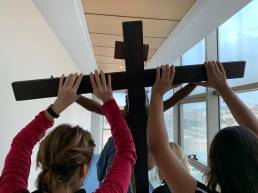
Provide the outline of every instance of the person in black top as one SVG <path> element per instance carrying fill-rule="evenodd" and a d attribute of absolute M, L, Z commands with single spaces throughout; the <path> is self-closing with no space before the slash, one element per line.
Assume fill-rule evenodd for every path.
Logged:
<path fill-rule="evenodd" d="M 189 172 L 189 164 L 187 155 L 183 152 L 182 148 L 176 143 L 172 142 L 169 142 L 169 145 L 172 151 L 174 152 L 178 159 L 183 165 L 186 171 Z M 160 178 L 161 184 L 161 185 L 156 188 L 151 192 L 153 193 L 171 193 L 168 186 L 165 181 L 164 178 L 160 172 L 159 168 L 157 168 L 158 174 L 157 173 L 159 180 Z"/>
<path fill-rule="evenodd" d="M 165 92 L 171 89 L 176 68 L 167 66 L 158 67 L 156 73 L 156 81 L 153 87 L 150 108 L 147 130 L 148 144 L 157 165 L 166 181 L 171 192 L 176 193 L 206 193 L 216 192 L 219 188 L 221 193 L 258 193 L 258 120 L 248 107 L 243 103 L 227 84 L 225 72 L 221 63 L 217 62 L 209 62 L 205 64 L 208 81 L 199 85 L 208 86 L 216 89 L 224 100 L 236 120 L 240 126 L 229 127 L 220 130 L 212 141 L 209 153 L 208 168 L 206 177 L 208 184 L 207 186 L 197 181 L 184 169 L 183 164 L 179 161 L 171 150 L 168 144 L 168 138 L 165 124 L 163 111 L 162 98 Z"/>

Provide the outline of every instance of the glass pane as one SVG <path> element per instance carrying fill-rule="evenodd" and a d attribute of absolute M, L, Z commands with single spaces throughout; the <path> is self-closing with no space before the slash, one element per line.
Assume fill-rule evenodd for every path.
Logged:
<path fill-rule="evenodd" d="M 181 105 L 181 109 L 183 118 L 181 122 L 182 123 L 183 135 L 183 148 L 184 150 L 187 155 L 196 155 L 197 161 L 206 165 L 207 165 L 207 136 L 206 115 L 206 102 L 197 102 L 193 103 L 190 103 Z"/>
<path fill-rule="evenodd" d="M 112 136 L 111 131 L 110 125 L 109 124 L 105 117 L 103 117 L 103 123 L 102 138 L 102 146 L 103 148 L 106 143 L 109 137 Z"/>
<path fill-rule="evenodd" d="M 103 130 L 106 130 L 111 129 L 109 124 L 106 118 L 103 116 L 104 120 L 103 118 Z"/>
<path fill-rule="evenodd" d="M 173 107 L 171 107 L 171 108 L 164 112 L 164 116 L 167 130 L 169 139 L 169 141 L 174 141 L 173 138 Z M 168 100 L 171 96 L 172 98 L 173 92 L 173 90 L 169 90 L 171 91 L 166 92 L 163 97 L 163 101 Z M 147 94 L 150 100 L 151 96 L 151 87 L 149 87 L 147 93 Z"/>
<path fill-rule="evenodd" d="M 182 65 L 188 65 L 199 64 L 203 64 L 205 61 L 205 40 L 203 39 L 193 47 L 184 54 L 182 56 Z M 198 87 L 190 94 L 192 95 L 196 94 L 205 93 L 205 91 L 206 91 L 204 87 Z"/>
<path fill-rule="evenodd" d="M 122 109 L 123 109 L 126 103 L 125 101 L 126 95 L 127 94 L 126 91 L 115 91 L 117 92 L 113 92 L 113 95 L 117 103 L 120 107 Z"/>
<path fill-rule="evenodd" d="M 258 17 L 258 0 L 254 0 L 223 24 L 219 29 L 219 57 L 220 61 L 246 60 L 246 65 L 245 74 L 244 78 L 230 80 L 229 82 L 231 86 L 235 86 L 252 83 L 258 81 L 258 77 L 256 74 L 258 71 L 258 64 L 257 66 L 258 56 L 257 52 L 258 48 L 258 23 L 256 18 Z"/>
<path fill-rule="evenodd" d="M 102 140 L 102 146 L 103 148 L 106 143 L 109 137 L 112 136 L 111 131 L 110 125 L 109 124 L 105 117 L 103 117 L 103 123 Z M 124 109 L 125 103 L 126 91 L 115 91 L 114 93 L 113 91 L 113 95 L 117 103 L 120 108 L 120 109 Z"/>
<path fill-rule="evenodd" d="M 104 129 L 103 131 L 102 140 L 102 147 L 104 147 L 104 146 L 108 140 L 110 136 L 111 137 L 112 136 L 111 131 L 110 129 L 106 129 L 108 130 Z"/>
<path fill-rule="evenodd" d="M 189 167 L 190 171 L 190 173 L 194 178 L 200 182 L 205 183 L 204 176 L 204 174 L 195 168 L 190 165 Z"/>
<path fill-rule="evenodd" d="M 173 138 L 173 108 L 171 108 L 167 110 L 164 114 L 166 126 L 168 134 L 169 140 L 170 142 L 174 141 Z"/>
<path fill-rule="evenodd" d="M 205 61 L 205 41 L 204 39 L 202 40 L 190 49 L 184 54 L 182 56 L 182 65 L 186 65 L 199 64 L 203 64 Z"/>
<path fill-rule="evenodd" d="M 257 101 L 258 95 L 258 90 L 253 91 L 238 93 L 237 94 L 240 98 L 251 110 L 256 116 L 258 119 L 258 99 Z M 230 126 L 238 125 L 222 98 L 220 98 L 220 111 L 221 117 L 220 115 L 221 121 L 221 128 L 224 128 Z"/>
<path fill-rule="evenodd" d="M 164 116 L 167 130 L 169 139 L 169 141 L 174 141 L 173 138 L 173 107 L 171 107 L 171 108 L 164 112 Z M 166 92 L 163 98 L 163 101 L 167 100 L 171 97 L 173 96 L 173 90 L 169 90 L 171 91 Z"/>

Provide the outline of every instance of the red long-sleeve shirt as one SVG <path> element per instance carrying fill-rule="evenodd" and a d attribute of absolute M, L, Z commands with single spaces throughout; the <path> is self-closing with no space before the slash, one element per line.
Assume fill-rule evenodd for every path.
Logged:
<path fill-rule="evenodd" d="M 33 148 L 40 140 L 44 135 L 46 130 L 52 126 L 53 122 L 46 117 L 44 112 L 42 112 L 37 115 L 33 121 L 32 121 L 16 135 L 12 142 L 11 148 L 6 158 L 2 174 L 0 178 L 0 193 L 30 193 L 27 189 L 28 180 L 31 161 L 31 156 Z M 111 127 L 111 131 L 114 138 L 116 149 L 116 154 L 109 172 L 101 186 L 96 191 L 96 193 L 125 193 L 127 192 L 132 170 L 136 159 L 136 153 L 134 143 L 131 134 L 122 114 L 114 100 L 110 100 L 102 106 L 102 110 L 106 117 Z"/>

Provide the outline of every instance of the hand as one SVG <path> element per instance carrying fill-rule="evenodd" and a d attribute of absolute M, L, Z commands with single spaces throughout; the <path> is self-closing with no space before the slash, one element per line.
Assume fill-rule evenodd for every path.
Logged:
<path fill-rule="evenodd" d="M 100 76 L 99 73 L 96 69 L 95 71 L 95 76 L 92 72 L 90 75 L 90 79 L 93 90 L 93 94 L 95 95 L 103 101 L 103 103 L 104 103 L 109 100 L 113 99 L 112 89 L 111 84 L 111 77 L 112 76 L 108 75 L 108 84 L 106 81 L 105 75 L 103 71 L 100 71 Z"/>
<path fill-rule="evenodd" d="M 50 75 L 50 77 L 51 79 L 56 78 L 52 75 Z M 77 100 L 75 101 L 78 101 L 81 97 L 81 95 L 77 95 L 79 96 Z M 85 98 L 86 98 L 86 97 L 85 96 Z"/>
<path fill-rule="evenodd" d="M 165 65 L 167 66 L 162 66 L 157 68 L 156 73 L 156 80 L 154 85 L 152 89 L 152 94 L 162 96 L 169 90 L 173 88 L 173 86 L 172 85 L 175 73 L 175 69 L 174 66 Z M 162 72 L 161 76 L 160 73 L 160 72 Z"/>
<path fill-rule="evenodd" d="M 59 84 L 58 96 L 52 107 L 55 112 L 59 114 L 60 113 L 75 101 L 79 98 L 79 95 L 77 95 L 77 91 L 84 75 L 80 74 L 79 77 L 77 73 L 74 74 L 69 74 L 64 82 L 64 75 L 62 75 L 60 79 Z"/>
<path fill-rule="evenodd" d="M 219 62 L 211 61 L 213 62 L 209 62 L 205 63 L 205 65 L 208 81 L 200 83 L 196 83 L 197 85 L 214 88 L 215 89 L 219 91 L 224 88 L 228 86 L 227 83 L 226 78 L 226 74 L 223 65 Z"/>

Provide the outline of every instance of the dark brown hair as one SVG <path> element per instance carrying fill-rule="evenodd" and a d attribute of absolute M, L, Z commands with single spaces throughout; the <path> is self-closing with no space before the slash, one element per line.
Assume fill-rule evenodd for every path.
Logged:
<path fill-rule="evenodd" d="M 212 143 L 210 148 L 208 168 L 207 177 L 209 187 L 212 191 L 216 191 L 216 186 L 219 185 L 222 193 L 258 193 L 258 139 L 256 135 L 249 130 L 238 126 L 224 128 L 216 135 Z"/>
<path fill-rule="evenodd" d="M 37 182 L 37 186 L 40 191 L 45 192 L 43 191 L 52 192 L 58 186 L 62 184 L 66 184 L 67 185 L 76 191 L 81 184 L 75 183 L 71 181 L 72 178 L 81 165 L 85 164 L 90 167 L 91 162 L 95 145 L 90 133 L 84 130 L 78 126 L 73 127 L 66 124 L 64 124 L 57 127 L 49 134 L 44 138 L 40 144 L 39 150 L 37 156 L 37 166 L 41 168 L 42 170 L 38 177 Z"/>

